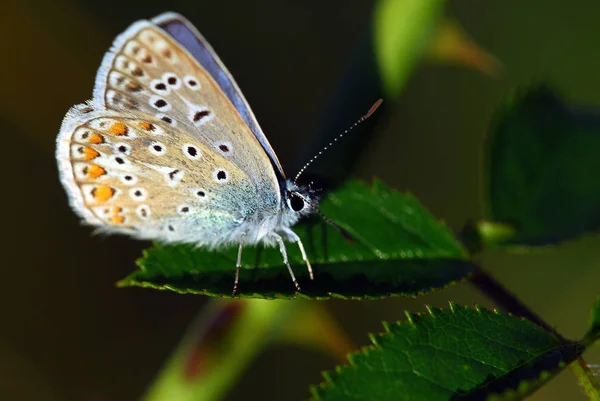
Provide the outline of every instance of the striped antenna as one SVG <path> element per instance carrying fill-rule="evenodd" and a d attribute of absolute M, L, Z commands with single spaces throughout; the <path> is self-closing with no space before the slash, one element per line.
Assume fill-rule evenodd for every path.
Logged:
<path fill-rule="evenodd" d="M 366 114 L 362 116 L 351 126 L 326 145 L 324 148 L 315 155 L 301 168 L 297 174 L 294 179 L 294 185 L 298 179 L 305 170 L 309 166 L 323 153 L 336 142 L 340 139 L 346 134 L 360 124 L 370 117 L 379 107 L 382 103 L 383 99 L 379 98 L 373 105 Z"/>

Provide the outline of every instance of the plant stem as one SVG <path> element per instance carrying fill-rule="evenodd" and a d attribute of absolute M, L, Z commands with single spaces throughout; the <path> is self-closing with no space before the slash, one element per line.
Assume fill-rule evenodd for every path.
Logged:
<path fill-rule="evenodd" d="M 597 381 L 594 376 L 589 366 L 584 359 L 581 357 L 569 365 L 569 368 L 574 375 L 577 379 L 582 389 L 589 399 L 593 401 L 600 401 L 600 388 Z"/>
<path fill-rule="evenodd" d="M 274 328 L 284 323 L 287 316 L 293 316 L 295 307 L 293 303 L 273 302 L 262 300 L 231 301 L 218 299 L 211 302 L 198 316 L 169 360 L 163 367 L 143 397 L 143 401 L 213 401 L 223 399 L 230 390 L 232 385 L 261 350 L 272 341 Z"/>

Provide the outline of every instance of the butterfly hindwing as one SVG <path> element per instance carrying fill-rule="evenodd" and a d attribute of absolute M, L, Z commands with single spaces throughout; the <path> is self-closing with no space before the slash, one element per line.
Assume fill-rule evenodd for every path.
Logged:
<path fill-rule="evenodd" d="M 252 183 L 243 171 L 199 141 L 183 132 L 174 132 L 172 127 L 159 120 L 140 119 L 140 116 L 112 116 L 104 112 L 83 114 L 76 109 L 68 115 L 66 121 L 78 121 L 73 127 L 68 140 L 59 144 L 64 157 L 68 157 L 68 172 L 62 167 L 63 177 L 72 177 L 68 184 L 72 192 L 72 202 L 89 223 L 101 226 L 105 231 L 125 232 L 143 238 L 159 239 L 165 241 L 188 241 L 199 236 L 205 236 L 207 232 L 231 229 L 231 223 L 236 217 L 234 211 L 239 210 L 238 202 L 253 204 L 252 200 L 243 195 L 232 197 L 222 186 L 229 185 L 242 189 L 244 193 L 252 193 Z M 195 167 L 199 162 L 218 167 L 213 170 Z"/>

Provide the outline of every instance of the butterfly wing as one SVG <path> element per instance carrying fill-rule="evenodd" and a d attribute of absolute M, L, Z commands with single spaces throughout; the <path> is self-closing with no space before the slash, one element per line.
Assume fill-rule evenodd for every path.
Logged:
<path fill-rule="evenodd" d="M 251 109 L 234 79 L 210 45 L 198 31 L 185 17 L 173 12 L 166 12 L 152 19 L 153 23 L 168 33 L 183 47 L 189 52 L 216 82 L 235 107 L 262 146 L 269 157 L 279 177 L 285 179 L 285 175 L 277 157 L 256 119 Z"/>
<path fill-rule="evenodd" d="M 87 104 L 77 106 L 65 116 L 58 139 L 57 154 L 62 180 L 70 196 L 72 206 L 90 223 L 99 225 L 109 231 L 125 232 L 139 237 L 173 241 L 205 242 L 210 246 L 235 241 L 236 230 L 250 214 L 258 212 L 276 214 L 280 207 L 281 197 L 278 179 L 264 149 L 233 105 L 214 80 L 191 55 L 165 32 L 148 21 L 138 21 L 118 37 L 104 59 L 97 75 L 93 100 Z"/>

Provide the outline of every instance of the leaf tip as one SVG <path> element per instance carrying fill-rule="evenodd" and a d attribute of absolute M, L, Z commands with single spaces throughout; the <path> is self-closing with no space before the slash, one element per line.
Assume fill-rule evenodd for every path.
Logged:
<path fill-rule="evenodd" d="M 118 288 L 123 288 L 131 286 L 130 282 L 131 281 L 127 278 L 120 280 L 115 283 L 115 286 Z"/>

